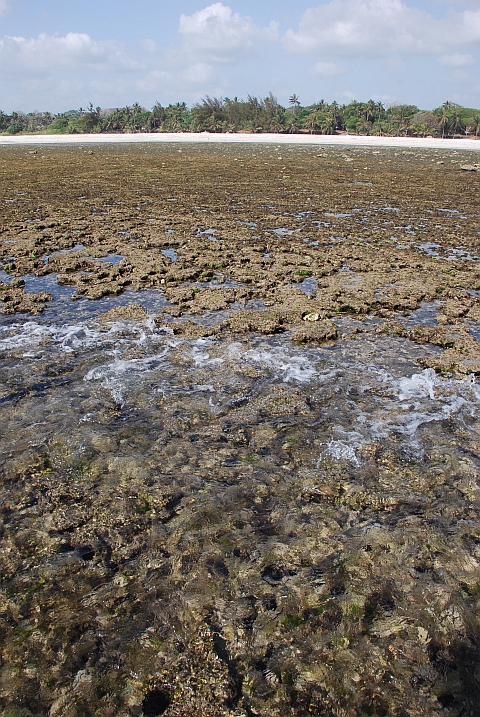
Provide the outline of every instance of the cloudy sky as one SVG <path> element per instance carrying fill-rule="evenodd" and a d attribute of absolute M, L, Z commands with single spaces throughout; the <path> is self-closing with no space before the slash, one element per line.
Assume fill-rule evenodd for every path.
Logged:
<path fill-rule="evenodd" d="M 57 112 L 92 104 L 110 108 L 138 102 L 150 108 L 156 100 L 164 104 L 178 101 L 195 102 L 207 94 L 243 98 L 248 94 L 265 96 L 271 90 L 284 105 L 295 92 L 304 105 L 321 99 L 343 101 L 375 99 L 387 103 L 412 102 L 423 108 L 433 108 L 448 99 L 467 106 L 480 107 L 480 0 L 256 0 L 227 0 L 211 3 L 199 0 L 0 0 L 0 108 L 4 111 L 51 110 Z"/>

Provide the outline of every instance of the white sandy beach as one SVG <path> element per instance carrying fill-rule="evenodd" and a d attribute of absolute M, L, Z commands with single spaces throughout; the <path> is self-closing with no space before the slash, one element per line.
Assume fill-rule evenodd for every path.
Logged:
<path fill-rule="evenodd" d="M 267 134 L 173 133 L 138 133 L 136 134 L 89 134 L 0 136 L 0 145 L 88 145 L 112 143 L 197 143 L 272 144 L 295 145 L 334 146 L 365 147 L 389 147 L 401 149 L 411 148 L 451 150 L 467 150 L 480 151 L 480 140 L 470 139 L 447 139 L 345 135 Z"/>

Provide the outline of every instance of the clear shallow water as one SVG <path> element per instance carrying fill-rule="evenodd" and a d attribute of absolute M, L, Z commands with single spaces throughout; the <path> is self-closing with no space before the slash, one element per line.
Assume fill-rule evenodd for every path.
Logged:
<path fill-rule="evenodd" d="M 66 436 L 73 452 L 92 448 L 90 433 L 94 426 L 105 426 L 105 407 L 116 415 L 108 430 L 113 437 L 123 419 L 134 426 L 133 434 L 142 434 L 142 441 L 154 441 L 157 422 L 175 414 L 187 425 L 195 413 L 199 427 L 239 419 L 239 411 L 249 414 L 250 447 L 255 446 L 255 434 L 266 422 L 287 420 L 294 433 L 301 431 L 305 420 L 313 426 L 287 456 L 274 443 L 262 460 L 279 465 L 286 463 L 297 470 L 317 470 L 325 463 L 360 467 L 372 446 L 387 445 L 403 456 L 422 463 L 426 447 L 445 433 L 445 423 L 453 422 L 448 430 L 468 430 L 480 412 L 480 390 L 471 376 L 461 380 L 439 378 L 431 369 L 421 370 L 417 358 L 439 351 L 431 347 L 417 346 L 403 339 L 378 336 L 362 336 L 353 341 L 338 341 L 335 346 L 312 348 L 294 347 L 287 336 L 271 338 L 256 336 L 244 341 L 206 338 L 188 340 L 174 335 L 168 324 L 157 326 L 152 318 L 142 322 L 117 321 L 100 324 L 75 301 L 76 322 L 67 307 L 58 323 L 51 313 L 48 319 L 11 321 L 0 327 L 0 354 L 2 362 L 2 403 L 6 421 L 3 442 L 6 454 L 15 455 Z M 185 447 L 180 463 L 195 471 L 198 451 L 189 454 L 187 436 L 176 437 L 171 445 L 167 440 L 159 452 Z M 233 465 L 244 460 L 243 450 L 234 451 L 229 458 Z M 101 302 L 103 310 L 119 304 L 118 299 Z M 205 437 L 195 447 L 211 450 Z M 299 403 L 292 413 L 290 402 Z M 139 469 L 146 458 L 139 458 Z"/>
<path fill-rule="evenodd" d="M 172 262 L 176 261 L 178 259 L 178 255 L 176 251 L 172 248 L 169 248 L 161 250 L 161 253 L 172 260 Z"/>
<path fill-rule="evenodd" d="M 161 417 L 167 406 L 181 399 L 183 412 L 201 411 L 203 423 L 216 422 L 241 407 L 252 406 L 259 422 L 258 406 L 279 389 L 286 404 L 295 395 L 308 409 L 309 420 L 321 421 L 295 459 L 297 466 L 314 470 L 325 460 L 361 466 L 363 452 L 373 445 L 387 442 L 403 453 L 421 459 L 426 445 L 444 422 L 453 419 L 457 429 L 467 429 L 480 410 L 480 391 L 472 377 L 459 380 L 437 377 L 432 369 L 421 370 L 416 359 L 437 352 L 434 348 L 417 346 L 403 339 L 363 336 L 354 341 L 341 341 L 329 348 L 299 348 L 292 345 L 287 335 L 274 338 L 258 336 L 246 341 L 203 338 L 192 341 L 175 336 L 168 324 L 157 326 L 152 318 L 142 322 L 120 321 L 96 324 L 91 310 L 99 310 L 94 302 L 75 302 L 73 309 L 58 296 L 58 323 L 53 311 L 48 318 L 7 321 L 0 328 L 3 388 L 1 401 L 13 422 L 3 436 L 7 451 L 22 444 L 26 448 L 35 434 L 35 445 L 48 444 L 58 432 L 67 432 L 72 442 L 81 445 L 85 438 L 85 424 L 102 423 L 105 402 L 115 411 L 134 417 L 137 429 L 148 435 L 151 412 Z M 129 294 L 102 302 L 103 310 L 128 303 Z M 156 299 L 136 295 L 138 302 L 150 310 Z M 67 376 L 59 382 L 46 377 L 58 374 Z M 23 438 L 19 439 L 20 425 L 16 419 L 19 407 Z M 419 319 L 429 323 L 430 310 Z"/>
<path fill-rule="evenodd" d="M 41 317 L 11 316 L 0 320 L 0 409 L 2 420 L 0 470 L 4 478 L 2 571 L 9 609 L 22 605 L 10 645 L 19 647 L 41 677 L 60 690 L 75 690 L 87 672 L 92 698 L 102 704 L 107 670 L 110 699 L 121 706 L 127 681 L 138 675 L 134 715 L 152 693 L 149 686 L 162 661 L 173 661 L 170 673 L 155 682 L 170 700 L 176 678 L 181 699 L 188 693 L 187 677 L 174 677 L 202 629 L 211 632 L 215 665 L 235 659 L 239 675 L 263 666 L 254 696 L 257 713 L 268 713 L 267 701 L 280 691 L 285 652 L 296 646 L 290 674 L 310 674 L 313 663 L 336 651 L 329 679 L 339 685 L 349 678 L 337 651 L 345 649 L 360 675 L 366 653 L 372 659 L 403 630 L 411 645 L 422 634 L 443 635 L 446 629 L 444 591 L 456 591 L 455 620 L 465 621 L 479 553 L 475 529 L 480 422 L 480 389 L 473 378 L 443 378 L 418 363 L 440 349 L 381 334 L 354 334 L 363 326 L 373 329 L 382 320 L 338 317 L 339 334 L 351 337 L 323 347 L 293 346 L 289 335 L 185 339 L 154 317 L 167 303 L 161 291 L 130 292 L 96 301 L 71 300 L 71 287 L 57 286 L 54 276 L 25 278 L 28 292 L 49 291 L 55 298 Z M 150 315 L 144 321 L 96 321 L 107 310 L 136 302 Z M 432 301 L 402 320 L 407 326 L 435 324 L 438 305 Z M 207 684 L 236 685 L 232 676 L 215 677 L 204 653 Z M 102 648 L 78 658 L 82 643 L 93 644 L 102 625 Z M 436 622 L 425 624 L 426 609 L 438 611 Z M 199 320 L 208 324 L 223 317 L 214 313 Z M 56 694 L 44 697 L 46 715 Z M 244 688 L 236 694 L 240 705 L 249 693 Z M 306 278 L 301 286 L 315 291 L 314 282 Z M 409 614 L 411 636 L 402 621 Z M 61 656 L 47 657 L 61 645 Z M 441 670 L 438 691 L 445 689 Z M 34 623 L 36 642 L 29 638 Z"/>
<path fill-rule="evenodd" d="M 121 295 L 105 297 L 99 302 L 75 296 L 75 287 L 57 284 L 57 274 L 50 274 L 42 277 L 27 274 L 24 278 L 25 284 L 25 292 L 30 293 L 48 292 L 52 297 L 52 301 L 48 302 L 48 309 L 46 313 L 36 318 L 36 322 L 50 324 L 57 321 L 62 323 L 68 321 L 87 321 L 115 307 L 126 306 L 132 303 L 140 304 L 149 313 L 155 314 L 169 304 L 161 291 L 154 289 L 137 292 L 127 289 Z M 18 316 L 10 316 L 0 315 L 0 326 L 18 322 Z M 5 272 L 0 272 L 0 280 L 10 284 L 11 277 Z"/>

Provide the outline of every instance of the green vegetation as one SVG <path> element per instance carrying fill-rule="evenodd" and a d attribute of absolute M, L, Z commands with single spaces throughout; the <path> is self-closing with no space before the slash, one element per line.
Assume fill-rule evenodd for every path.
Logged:
<path fill-rule="evenodd" d="M 163 107 L 158 101 L 150 111 L 136 103 L 123 108 L 105 109 L 91 105 L 86 109 L 71 110 L 57 115 L 47 112 L 20 113 L 16 111 L 9 115 L 0 111 L 0 133 L 13 135 L 31 133 L 59 134 L 165 132 L 226 132 L 335 134 L 341 132 L 364 135 L 391 136 L 447 137 L 480 135 L 480 110 L 465 108 L 448 101 L 432 111 L 424 111 L 413 105 L 393 105 L 386 108 L 380 101 L 354 102 L 340 106 L 336 101 L 329 104 L 323 100 L 308 106 L 302 106 L 296 93 L 290 97 L 288 108 L 282 107 L 271 93 L 265 99 L 249 96 L 245 99 L 207 97 L 190 108 L 181 102 Z"/>

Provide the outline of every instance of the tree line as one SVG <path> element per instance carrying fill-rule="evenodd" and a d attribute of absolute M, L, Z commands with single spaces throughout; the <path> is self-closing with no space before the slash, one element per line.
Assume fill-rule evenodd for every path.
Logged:
<path fill-rule="evenodd" d="M 122 108 L 106 109 L 92 106 L 57 114 L 48 112 L 14 113 L 8 114 L 0 111 L 0 133 L 10 135 L 36 133 L 50 134 L 166 132 L 197 132 L 304 133 L 333 135 L 341 131 L 359 135 L 437 137 L 480 136 L 480 110 L 470 109 L 448 101 L 432 111 L 422 110 L 415 105 L 399 104 L 386 107 L 383 103 L 372 100 L 365 102 L 352 101 L 348 104 L 330 103 L 323 100 L 304 107 L 295 93 L 290 97 L 288 107 L 283 107 L 271 93 L 263 99 L 247 95 L 247 99 L 207 97 L 189 108 L 183 101 L 163 107 L 158 101 L 150 111 L 137 103 Z"/>

